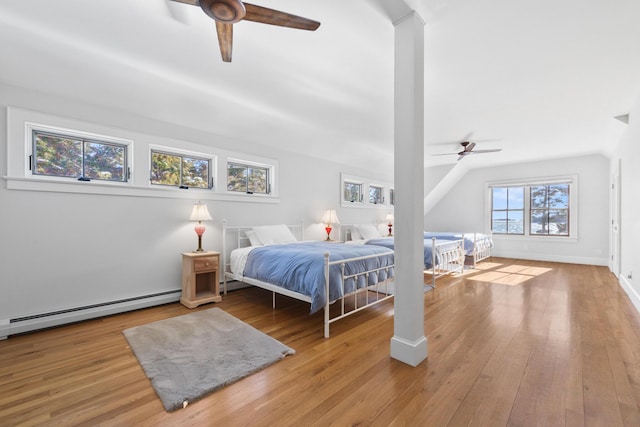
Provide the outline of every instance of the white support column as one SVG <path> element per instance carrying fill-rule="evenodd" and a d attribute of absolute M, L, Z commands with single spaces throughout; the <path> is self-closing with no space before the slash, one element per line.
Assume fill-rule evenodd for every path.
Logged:
<path fill-rule="evenodd" d="M 394 22 L 395 32 L 395 89 L 394 124 L 395 128 L 394 171 L 394 182 L 396 194 L 395 213 L 395 280 L 397 284 L 395 297 L 394 334 L 391 340 L 391 357 L 415 367 L 428 356 L 427 339 L 424 334 L 424 275 L 424 245 L 422 233 L 424 218 L 424 28 L 424 22 L 415 11 Z"/>

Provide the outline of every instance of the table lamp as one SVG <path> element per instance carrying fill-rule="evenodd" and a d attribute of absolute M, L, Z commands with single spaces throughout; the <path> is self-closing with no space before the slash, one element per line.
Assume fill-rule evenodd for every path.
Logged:
<path fill-rule="evenodd" d="M 202 243 L 202 236 L 205 231 L 205 227 L 202 221 L 212 220 L 208 210 L 207 205 L 200 202 L 193 205 L 193 207 L 190 218 L 191 221 L 198 221 L 195 227 L 195 231 L 198 237 L 198 249 L 193 252 L 203 252 Z"/>
<path fill-rule="evenodd" d="M 322 223 L 326 224 L 325 231 L 327 232 L 327 236 L 326 241 L 331 241 L 330 236 L 332 229 L 331 225 L 334 224 L 339 224 L 339 220 L 336 214 L 335 210 L 330 209 L 325 211 L 321 221 Z"/>
<path fill-rule="evenodd" d="M 392 231 L 393 223 L 394 219 L 394 215 L 392 213 L 388 213 L 390 214 L 387 214 L 386 219 L 388 227 L 388 233 L 387 237 L 391 237 L 393 236 Z"/>

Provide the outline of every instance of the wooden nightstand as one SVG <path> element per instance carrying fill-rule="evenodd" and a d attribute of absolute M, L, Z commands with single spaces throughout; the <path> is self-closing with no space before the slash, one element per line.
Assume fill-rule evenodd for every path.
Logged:
<path fill-rule="evenodd" d="M 222 299 L 219 293 L 220 267 L 220 253 L 211 251 L 199 252 L 182 253 L 182 293 L 180 301 L 183 305 L 189 308 L 194 308 L 202 304 L 213 302 L 221 302 Z"/>

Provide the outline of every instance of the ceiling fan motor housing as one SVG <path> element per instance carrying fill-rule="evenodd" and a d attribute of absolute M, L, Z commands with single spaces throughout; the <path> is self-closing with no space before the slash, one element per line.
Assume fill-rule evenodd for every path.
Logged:
<path fill-rule="evenodd" d="M 200 6 L 202 9 L 208 16 L 217 21 L 230 24 L 236 23 L 243 19 L 246 14 L 246 9 L 242 1 L 236 0 L 200 0 Z"/>

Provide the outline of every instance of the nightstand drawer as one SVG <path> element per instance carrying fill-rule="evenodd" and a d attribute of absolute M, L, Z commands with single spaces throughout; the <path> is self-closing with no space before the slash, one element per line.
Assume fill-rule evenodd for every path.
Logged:
<path fill-rule="evenodd" d="M 194 270 L 197 274 L 197 272 L 201 272 L 217 270 L 218 268 L 218 256 L 212 256 L 210 257 L 202 257 L 194 259 Z"/>

